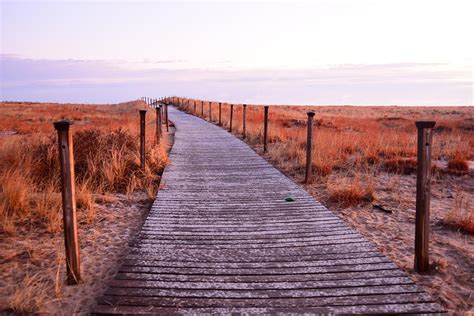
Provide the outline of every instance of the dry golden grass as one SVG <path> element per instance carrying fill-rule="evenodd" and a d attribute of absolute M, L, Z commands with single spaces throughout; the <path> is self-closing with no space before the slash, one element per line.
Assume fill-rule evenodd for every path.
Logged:
<path fill-rule="evenodd" d="M 147 108 L 144 102 L 131 102 L 122 104 L 106 105 L 20 103 L 0 103 L 0 239 L 9 238 L 26 241 L 22 245 L 27 249 L 34 249 L 27 240 L 32 236 L 39 240 L 54 240 L 62 231 L 62 206 L 56 132 L 53 127 L 53 122 L 62 119 L 73 120 L 73 133 L 76 185 L 76 202 L 80 227 L 94 227 L 99 218 L 104 221 L 103 216 L 98 216 L 97 203 L 107 203 L 117 194 L 121 193 L 130 196 L 137 190 L 144 190 L 149 198 L 153 199 L 157 191 L 161 172 L 167 163 L 167 155 L 164 143 L 157 145 L 154 138 L 155 115 L 153 111 L 148 111 L 147 126 L 147 165 L 145 170 L 140 170 L 139 151 L 139 119 L 138 110 Z M 36 250 L 25 250 L 29 259 L 18 261 L 18 270 L 24 273 L 16 287 L 9 295 L 0 295 L 7 302 L 0 302 L 0 310 L 5 308 L 18 312 L 33 312 L 41 310 L 40 306 L 53 292 L 57 295 L 63 281 L 51 276 L 46 276 L 38 271 L 38 265 L 48 266 L 48 259 L 41 256 L 33 263 Z M 22 251 L 12 249 L 12 257 L 0 255 L 1 264 L 12 266 Z M 0 253 L 10 253 L 5 249 L 0 249 Z M 0 275 L 7 273 L 0 270 Z"/>
<path fill-rule="evenodd" d="M 447 166 L 447 172 L 452 174 L 459 175 L 463 175 L 468 173 L 469 171 L 469 167 L 468 162 L 466 159 L 462 158 L 454 158 L 450 160 L 449 159 Z"/>
<path fill-rule="evenodd" d="M 154 196 L 159 178 L 157 174 L 161 171 L 166 163 L 166 154 L 163 146 L 154 146 L 153 134 L 148 131 L 147 148 L 147 168 L 143 172 L 139 166 L 139 142 L 138 137 L 139 121 L 137 111 L 145 107 L 143 103 L 134 102 L 116 105 L 77 105 L 0 103 L 2 111 L 0 119 L 3 131 L 15 131 L 19 135 L 0 137 L 0 144 L 0 233 L 15 234 L 15 223 L 20 224 L 33 221 L 50 232 L 57 232 L 60 226 L 58 212 L 60 201 L 60 182 L 56 136 L 52 123 L 60 119 L 72 119 L 75 167 L 77 190 L 76 196 L 78 209 L 84 212 L 87 222 L 92 222 L 94 218 L 94 194 L 121 193 L 130 194 L 138 188 L 146 189 L 150 197 Z M 153 127 L 154 115 L 149 115 L 148 124 Z"/>
<path fill-rule="evenodd" d="M 446 217 L 442 221 L 444 224 L 457 230 L 459 230 L 469 234 L 474 234 L 474 207 L 462 192 L 458 192 L 455 197 L 454 202 L 452 209 L 448 212 Z"/>
<path fill-rule="evenodd" d="M 462 175 L 468 173 L 467 160 L 473 159 L 474 151 L 474 111 L 472 107 L 440 107 L 435 109 L 424 107 L 384 107 L 316 106 L 312 107 L 298 106 L 269 106 L 269 148 L 268 157 L 279 167 L 290 174 L 303 178 L 305 168 L 307 111 L 316 111 L 314 122 L 312 169 L 318 183 L 325 183 L 330 195 L 329 202 L 337 202 L 343 205 L 352 205 L 359 202 L 371 201 L 364 188 L 360 188 L 355 180 L 350 185 L 339 188 L 333 184 L 327 184 L 327 176 L 335 172 L 343 174 L 350 172 L 354 180 L 366 174 L 384 170 L 396 174 L 416 174 L 416 133 L 415 120 L 437 120 L 432 153 L 434 161 L 449 161 L 446 171 L 452 174 Z M 246 120 L 246 141 L 259 150 L 263 141 L 263 106 L 247 105 Z M 238 104 L 234 106 L 233 123 L 233 132 L 238 135 L 242 135 L 242 106 Z M 225 103 L 222 106 L 222 126 L 229 129 L 230 105 Z M 218 119 L 218 103 L 212 102 L 212 118 L 215 123 Z M 191 101 L 191 106 L 183 105 L 180 109 L 194 114 L 194 107 Z M 204 106 L 204 117 L 209 118 L 207 100 Z M 201 115 L 201 102 L 197 101 L 197 115 Z M 440 171 L 435 164 L 432 170 Z"/>
<path fill-rule="evenodd" d="M 372 202 L 375 198 L 374 194 L 374 190 L 370 175 L 366 175 L 365 179 L 360 179 L 359 175 L 351 178 L 342 178 L 335 182 L 328 182 L 327 186 L 329 191 L 329 201 L 344 207 L 355 205 L 361 202 Z"/>

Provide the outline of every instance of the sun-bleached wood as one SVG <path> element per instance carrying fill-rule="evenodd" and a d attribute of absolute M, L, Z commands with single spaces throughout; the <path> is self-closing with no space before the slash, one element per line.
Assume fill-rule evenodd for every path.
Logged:
<path fill-rule="evenodd" d="M 170 115 L 176 127 L 174 144 L 170 153 L 170 164 L 166 167 L 162 176 L 164 187 L 160 190 L 138 237 L 125 257 L 117 274 L 94 309 L 93 313 L 198 314 L 265 314 L 318 313 L 329 314 L 406 313 L 410 314 L 443 312 L 439 305 L 389 260 L 378 251 L 375 246 L 318 202 L 298 185 L 279 172 L 239 139 L 218 126 L 170 107 Z M 285 201 L 291 195 L 293 202 Z"/>

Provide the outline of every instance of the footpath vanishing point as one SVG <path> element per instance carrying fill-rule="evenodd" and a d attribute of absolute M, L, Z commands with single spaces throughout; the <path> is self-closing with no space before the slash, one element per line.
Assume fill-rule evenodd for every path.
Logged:
<path fill-rule="evenodd" d="M 162 177 L 163 189 L 159 191 L 156 199 L 138 237 L 108 289 L 93 310 L 93 314 L 151 314 L 247 313 L 251 314 L 298 313 L 393 313 L 443 313 L 443 309 L 427 294 L 362 236 L 329 211 L 306 192 L 259 156 L 242 141 L 215 125 L 170 107 L 169 116 L 176 126 L 174 145 L 170 153 L 171 164 L 167 166 Z M 286 201 L 289 196 L 295 201 Z"/>

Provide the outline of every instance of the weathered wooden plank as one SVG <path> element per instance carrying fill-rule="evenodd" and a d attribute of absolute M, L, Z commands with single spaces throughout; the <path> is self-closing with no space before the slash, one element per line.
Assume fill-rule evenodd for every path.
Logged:
<path fill-rule="evenodd" d="M 315 238 L 299 240 L 285 240 L 279 239 L 274 241 L 269 239 L 261 241 L 250 241 L 246 242 L 242 241 L 232 242 L 229 241 L 225 242 L 212 240 L 204 241 L 187 240 L 181 241 L 174 241 L 154 239 L 141 239 L 139 245 L 145 247 L 153 246 L 154 247 L 159 247 L 160 245 L 169 246 L 181 246 L 189 248 L 209 248 L 213 249 L 213 247 L 239 249 L 243 248 L 248 249 L 277 248 L 285 246 L 292 247 L 296 246 L 300 247 L 303 246 L 318 245 L 337 244 L 363 240 L 357 235 L 347 235 L 342 236 L 319 238 Z"/>
<path fill-rule="evenodd" d="M 191 227 L 193 226 L 185 227 L 177 225 L 152 225 L 145 223 L 143 227 L 150 229 L 154 229 L 162 231 L 177 231 L 200 232 L 242 232 L 251 231 L 249 232 L 264 231 L 280 230 L 284 229 L 289 230 L 291 229 L 295 231 L 302 230 L 306 230 L 317 229 L 318 227 L 327 228 L 329 227 L 336 228 L 348 227 L 341 223 L 337 222 L 324 222 L 316 224 L 300 225 L 296 225 L 292 226 L 288 225 L 273 226 L 268 228 L 266 227 L 211 227 Z"/>
<path fill-rule="evenodd" d="M 178 267 L 182 268 L 186 267 L 201 268 L 209 268 L 210 265 L 214 268 L 233 269 L 243 269 L 247 268 L 258 269 L 265 269 L 289 267 L 298 267 L 319 266 L 349 264 L 362 264 L 388 262 L 391 262 L 382 255 L 376 256 L 369 256 L 354 258 L 340 258 L 316 260 L 286 261 L 254 262 L 213 262 L 203 261 L 199 262 L 191 261 L 168 261 L 144 259 L 126 259 L 123 261 L 123 265 L 128 266 L 145 266 L 168 267 Z"/>
<path fill-rule="evenodd" d="M 240 227 L 248 227 L 252 228 L 261 227 L 277 227 L 281 226 L 286 227 L 290 227 L 297 226 L 298 228 L 304 225 L 320 224 L 333 223 L 340 223 L 340 221 L 336 221 L 333 219 L 327 217 L 323 218 L 318 218 L 310 220 L 296 220 L 290 221 L 282 220 L 278 221 L 265 219 L 260 221 L 254 221 L 250 218 L 246 221 L 222 220 L 214 220 L 211 225 L 209 221 L 191 220 L 162 220 L 156 219 L 146 221 L 147 225 L 158 227 L 162 226 L 167 227 L 181 227 L 179 228 L 193 227 L 206 228 L 204 227 L 221 228 L 235 228 L 238 223 Z"/>
<path fill-rule="evenodd" d="M 438 304 L 423 301 L 420 297 L 421 294 L 400 294 L 386 297 L 394 302 L 386 305 L 380 305 L 372 302 L 380 298 L 376 296 L 366 296 L 353 298 L 349 299 L 345 297 L 331 299 L 336 302 L 332 307 L 330 304 L 322 305 L 320 301 L 316 301 L 312 299 L 258 300 L 227 300 L 223 299 L 207 300 L 205 303 L 198 299 L 188 299 L 184 300 L 174 299 L 164 299 L 159 301 L 163 305 L 147 306 L 133 306 L 129 305 L 117 306 L 107 304 L 108 302 L 97 306 L 95 314 L 113 314 L 118 313 L 135 314 L 142 315 L 140 314 L 191 315 L 267 315 L 334 314 L 379 314 L 383 313 L 402 314 L 444 314 Z M 357 299 L 360 303 L 365 305 L 349 305 L 351 301 Z M 201 307 L 204 305 L 211 305 L 216 307 Z"/>
<path fill-rule="evenodd" d="M 277 234 L 273 233 L 267 234 L 250 234 L 240 235 L 216 234 L 212 235 L 214 240 L 259 240 L 264 239 L 285 238 L 290 239 L 307 238 L 323 236 L 334 236 L 352 234 L 354 232 L 346 228 L 342 228 L 338 230 L 322 230 L 302 232 L 298 231 Z M 142 231 L 138 239 L 143 238 L 151 238 L 175 240 L 185 240 L 189 239 L 204 240 L 208 240 L 208 235 L 199 233 L 190 235 L 191 234 L 182 234 L 179 232 L 163 232 L 159 230 L 148 230 L 146 231 Z"/>
<path fill-rule="evenodd" d="M 107 291 L 105 295 L 109 301 L 114 302 L 124 301 L 133 302 L 137 297 L 140 301 L 157 302 L 163 297 L 184 298 L 217 298 L 240 299 L 247 298 L 260 299 L 283 298 L 313 298 L 336 297 L 370 295 L 379 295 L 407 293 L 422 293 L 418 286 L 410 284 L 404 284 L 402 285 L 378 286 L 329 288 L 317 289 L 283 289 L 261 290 L 203 290 L 190 288 L 181 290 L 179 289 L 171 289 L 123 288 L 116 288 L 110 287 Z M 383 303 L 383 296 L 379 298 Z"/>
<path fill-rule="evenodd" d="M 260 249 L 236 249 L 232 250 L 226 249 L 213 249 L 216 251 L 193 251 L 191 254 L 188 249 L 184 247 L 165 247 L 163 246 L 156 249 L 151 248 L 142 248 L 132 247 L 130 253 L 135 254 L 145 254 L 143 255 L 162 254 L 168 252 L 173 252 L 182 256 L 191 255 L 199 257 L 228 258 L 240 258 L 251 257 L 255 258 L 264 257 L 277 257 L 290 256 L 295 257 L 295 261 L 300 256 L 311 255 L 318 253 L 324 254 L 337 252 L 338 251 L 342 253 L 365 251 L 373 249 L 372 245 L 365 241 L 360 243 L 348 244 L 342 244 L 305 247 L 292 247 L 270 248 L 264 250 Z"/>
<path fill-rule="evenodd" d="M 210 240 L 203 238 L 170 238 L 170 236 L 162 235 L 161 238 L 157 235 L 146 237 L 143 235 L 138 239 L 143 243 L 157 242 L 160 243 L 167 243 L 171 242 L 176 245 L 194 243 L 197 245 L 216 244 L 253 243 L 251 244 L 268 243 L 279 243 L 283 244 L 287 243 L 304 242 L 310 242 L 334 240 L 351 239 L 360 239 L 360 235 L 354 233 L 350 231 L 339 231 L 334 234 L 323 234 L 308 236 L 293 237 L 283 236 L 272 238 L 259 238 L 254 235 L 256 238 L 252 239 L 246 238 L 234 238 L 220 239 L 218 238 Z"/>
<path fill-rule="evenodd" d="M 190 268 L 168 267 L 164 267 L 154 266 L 150 267 L 144 266 L 128 266 L 124 265 L 120 267 L 119 272 L 155 273 L 164 274 L 162 273 L 181 274 L 186 274 L 190 275 L 195 274 L 220 275 L 250 275 L 271 274 L 275 275 L 284 274 L 313 274 L 338 272 L 365 271 L 375 269 L 385 269 L 394 267 L 392 263 L 385 262 L 381 263 L 363 264 L 321 266 L 307 267 L 260 269 L 254 269 L 250 268 L 244 269 L 221 269 L 212 267 L 204 268 Z"/>
<path fill-rule="evenodd" d="M 276 282 L 294 282 L 317 281 L 342 280 L 370 279 L 380 277 L 402 277 L 407 275 L 395 267 L 388 269 L 378 269 L 363 271 L 337 272 L 331 272 L 320 274 L 280 274 L 276 275 L 272 274 L 248 275 L 194 275 L 172 274 L 153 274 L 129 272 L 119 272 L 115 279 L 144 280 L 168 281 L 181 282 L 213 282 L 217 283 L 222 282 L 248 283 L 263 282 L 267 283 Z"/>
<path fill-rule="evenodd" d="M 314 289 L 337 288 L 342 288 L 368 286 L 403 285 L 412 284 L 412 281 L 406 277 L 393 277 L 389 278 L 385 277 L 381 278 L 347 280 L 327 281 L 303 281 L 281 282 L 258 282 L 250 283 L 246 282 L 240 283 L 232 282 L 228 283 L 211 281 L 209 282 L 193 282 L 189 281 L 183 282 L 170 281 L 128 280 L 115 280 L 110 283 L 110 287 L 114 289 L 121 289 L 105 293 L 116 295 L 122 291 L 126 291 L 126 288 L 169 289 L 185 289 L 208 290 L 212 289 L 217 290 L 262 290 L 285 289 Z"/>
<path fill-rule="evenodd" d="M 190 258 L 182 257 L 178 254 L 170 257 L 166 254 L 155 256 L 137 255 L 129 254 L 123 262 L 139 259 L 144 260 L 150 260 L 174 262 L 201 262 L 206 263 L 209 265 L 213 265 L 216 263 L 247 263 L 256 264 L 260 266 L 267 264 L 265 263 L 284 262 L 315 261 L 329 261 L 339 259 L 367 258 L 376 257 L 381 257 L 381 254 L 372 250 L 373 251 L 361 251 L 344 253 L 340 252 L 335 253 L 323 254 L 318 253 L 307 255 L 301 255 L 296 258 L 293 256 L 283 256 L 275 257 L 277 256 L 254 257 L 226 258 L 209 258 L 209 260 L 201 260 L 202 258 L 196 256 Z"/>
<path fill-rule="evenodd" d="M 213 231 L 209 232 L 205 231 L 197 232 L 177 231 L 156 229 L 148 228 L 150 229 L 143 228 L 142 231 L 143 234 L 153 234 L 171 236 L 169 237 L 178 236 L 215 236 L 219 238 L 223 236 L 226 236 L 230 238 L 238 237 L 239 238 L 252 238 L 260 236 L 274 236 L 278 235 L 283 237 L 292 235 L 297 236 L 306 236 L 314 234 L 334 234 L 342 232 L 349 233 L 352 231 L 346 226 L 342 226 L 340 227 L 330 227 L 327 229 L 322 228 L 317 230 L 312 229 L 306 230 L 297 230 L 277 229 L 265 231 L 254 231 L 234 232 L 217 232 Z"/>

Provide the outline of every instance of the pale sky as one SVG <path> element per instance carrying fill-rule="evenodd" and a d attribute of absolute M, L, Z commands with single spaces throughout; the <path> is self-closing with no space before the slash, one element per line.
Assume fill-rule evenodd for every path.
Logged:
<path fill-rule="evenodd" d="M 1 19 L 1 45 L 0 50 L 1 100 L 28 100 L 70 102 L 113 102 L 137 98 L 144 95 L 159 97 L 174 94 L 222 101 L 301 104 L 339 104 L 472 105 L 474 40 L 472 40 L 474 1 L 375 0 L 339 1 L 263 1 L 256 3 L 248 1 L 177 1 L 173 2 L 151 1 L 75 1 L 0 1 Z"/>

